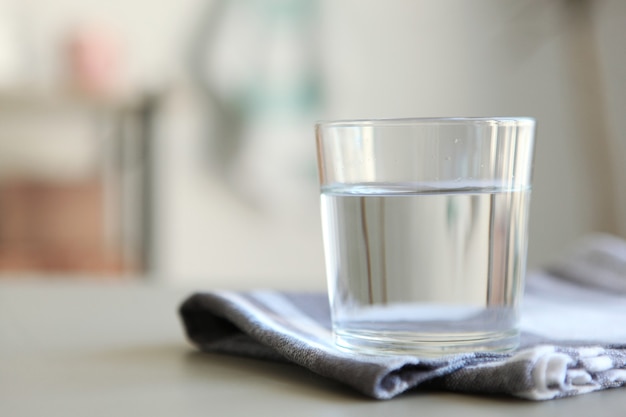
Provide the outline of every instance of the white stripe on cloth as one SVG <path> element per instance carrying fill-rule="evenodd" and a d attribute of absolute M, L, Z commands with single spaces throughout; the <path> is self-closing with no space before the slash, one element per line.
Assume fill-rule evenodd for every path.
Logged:
<path fill-rule="evenodd" d="M 289 300 L 279 293 L 265 290 L 267 291 L 255 291 L 250 293 L 252 297 L 280 315 L 284 317 L 288 317 L 290 324 L 297 328 L 297 330 L 304 334 L 308 334 L 315 337 L 322 342 L 332 342 L 332 334 L 331 330 L 324 327 L 310 317 L 305 314 Z"/>
<path fill-rule="evenodd" d="M 220 291 L 216 293 L 223 298 L 228 300 L 239 307 L 239 309 L 247 314 L 250 321 L 257 322 L 259 326 L 266 331 L 271 331 L 287 336 L 313 348 L 320 349 L 328 354 L 338 356 L 338 353 L 334 346 L 332 346 L 318 337 L 312 338 L 306 332 L 302 332 L 299 328 L 295 330 L 268 318 L 267 313 L 244 297 L 232 291 Z"/>

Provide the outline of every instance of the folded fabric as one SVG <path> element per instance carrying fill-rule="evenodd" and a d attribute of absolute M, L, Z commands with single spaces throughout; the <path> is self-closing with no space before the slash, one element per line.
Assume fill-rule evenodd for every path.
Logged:
<path fill-rule="evenodd" d="M 377 356 L 348 353 L 336 348 L 333 342 L 327 294 L 291 293 L 272 291 L 217 291 L 193 294 L 181 305 L 180 313 L 188 338 L 201 350 L 248 356 L 262 359 L 293 362 L 321 375 L 343 382 L 374 398 L 388 399 L 416 387 L 488 394 L 506 394 L 533 400 L 544 400 L 581 394 L 626 385 L 626 242 L 610 236 L 600 235 L 587 238 L 569 252 L 573 257 L 565 256 L 545 271 L 532 273 L 528 277 L 522 312 L 520 348 L 510 353 L 475 352 L 436 358 L 426 358 L 411 356 Z"/>

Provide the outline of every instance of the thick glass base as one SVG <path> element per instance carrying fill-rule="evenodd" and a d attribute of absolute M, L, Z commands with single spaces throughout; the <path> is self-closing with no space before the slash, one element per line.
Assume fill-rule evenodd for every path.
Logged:
<path fill-rule="evenodd" d="M 436 357 L 473 352 L 505 352 L 513 350 L 519 345 L 519 331 L 515 329 L 506 331 L 490 332 L 442 333 L 426 333 L 391 331 L 378 331 L 334 329 L 335 344 L 342 350 L 355 353 L 375 355 L 409 355 L 423 357 Z"/>

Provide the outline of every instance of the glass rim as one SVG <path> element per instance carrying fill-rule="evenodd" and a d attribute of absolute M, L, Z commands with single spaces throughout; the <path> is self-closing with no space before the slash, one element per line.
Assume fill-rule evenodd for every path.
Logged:
<path fill-rule="evenodd" d="M 504 117 L 498 116 L 496 117 L 417 117 L 395 118 L 350 119 L 326 120 L 320 120 L 315 122 L 315 127 L 319 128 L 324 127 L 361 127 L 384 126 L 401 126 L 420 125 L 453 124 L 489 124 L 502 125 L 525 126 L 534 126 L 536 123 L 536 119 L 532 117 Z"/>

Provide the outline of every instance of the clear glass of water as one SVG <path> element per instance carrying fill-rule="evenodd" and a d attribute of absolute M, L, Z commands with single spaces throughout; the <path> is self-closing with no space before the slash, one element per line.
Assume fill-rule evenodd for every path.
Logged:
<path fill-rule="evenodd" d="M 330 307 L 336 344 L 345 350 L 362 353 L 387 354 L 441 355 L 472 351 L 507 351 L 515 348 L 519 341 L 518 318 L 526 265 L 527 225 L 531 185 L 535 123 L 531 118 L 452 118 L 361 120 L 320 122 L 315 126 L 321 191 L 322 222 Z"/>

